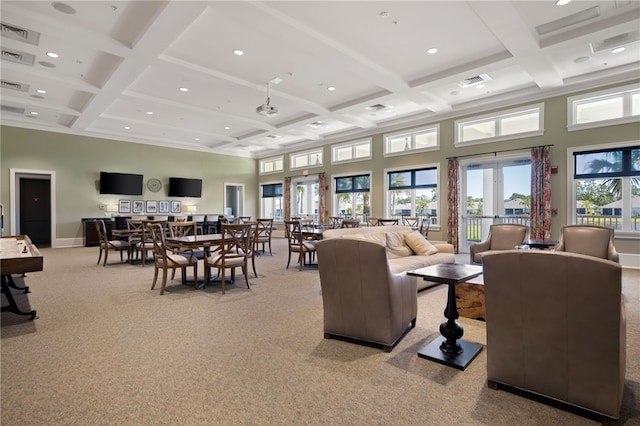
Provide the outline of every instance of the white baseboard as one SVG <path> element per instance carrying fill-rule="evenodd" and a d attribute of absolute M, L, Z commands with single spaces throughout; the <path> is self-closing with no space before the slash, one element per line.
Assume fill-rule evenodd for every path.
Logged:
<path fill-rule="evenodd" d="M 84 238 L 59 238 L 61 239 L 56 239 L 55 243 L 54 248 L 64 248 L 79 247 L 83 247 L 84 245 Z"/>
<path fill-rule="evenodd" d="M 634 269 L 640 269 L 640 254 L 618 253 L 619 255 L 620 264 L 625 268 Z"/>

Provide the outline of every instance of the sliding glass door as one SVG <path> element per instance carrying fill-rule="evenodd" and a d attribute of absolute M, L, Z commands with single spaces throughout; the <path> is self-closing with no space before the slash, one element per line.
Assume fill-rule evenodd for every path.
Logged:
<path fill-rule="evenodd" d="M 494 158 L 487 160 L 476 160 L 460 161 L 461 167 L 461 203 L 460 210 L 462 218 L 460 222 L 460 252 L 468 252 L 470 244 L 484 241 L 487 237 L 491 223 L 520 223 L 529 225 L 529 217 L 531 193 L 531 162 L 528 156 Z"/>

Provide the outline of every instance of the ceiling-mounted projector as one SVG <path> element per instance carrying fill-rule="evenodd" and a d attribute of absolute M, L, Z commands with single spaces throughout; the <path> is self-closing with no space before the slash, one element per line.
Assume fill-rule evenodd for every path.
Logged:
<path fill-rule="evenodd" d="M 256 112 L 259 114 L 269 117 L 277 116 L 279 114 L 279 110 L 277 107 L 271 106 L 268 102 L 266 103 L 261 105 L 256 108 Z"/>
<path fill-rule="evenodd" d="M 279 115 L 279 109 L 270 105 L 270 88 L 268 83 L 267 85 L 267 98 L 265 103 L 261 105 L 256 108 L 256 113 L 263 115 L 267 117 L 273 117 Z"/>

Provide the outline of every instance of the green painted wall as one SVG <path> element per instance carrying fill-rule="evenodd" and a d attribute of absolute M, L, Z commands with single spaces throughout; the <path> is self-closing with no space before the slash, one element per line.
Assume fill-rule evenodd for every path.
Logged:
<path fill-rule="evenodd" d="M 187 205 L 197 205 L 197 213 L 223 213 L 224 193 L 224 183 L 245 184 L 244 214 L 255 216 L 257 194 L 256 160 L 245 158 L 161 147 L 103 139 L 2 126 L 0 130 L 1 199 L 5 209 L 5 236 L 10 230 L 10 169 L 21 169 L 53 171 L 56 177 L 56 238 L 61 239 L 82 237 L 81 217 L 103 217 L 104 211 L 99 209 L 100 204 L 117 204 L 119 199 L 167 200 L 181 200 L 183 214 Z M 149 178 L 158 178 L 164 183 L 160 192 L 154 193 L 145 188 L 142 196 L 99 195 L 99 177 L 100 171 L 144 174 L 145 185 Z M 171 198 L 167 197 L 168 179 L 172 176 L 203 179 L 203 198 Z"/>

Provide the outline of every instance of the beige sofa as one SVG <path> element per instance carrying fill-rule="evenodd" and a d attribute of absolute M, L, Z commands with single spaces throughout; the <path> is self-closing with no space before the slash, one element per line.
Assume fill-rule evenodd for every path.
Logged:
<path fill-rule="evenodd" d="M 486 254 L 483 258 L 484 282 L 486 305 L 487 354 L 487 377 L 491 388 L 507 385 L 563 402 L 603 415 L 603 423 L 613 423 L 619 418 L 625 379 L 626 359 L 626 322 L 621 290 L 621 265 L 615 262 L 586 255 L 566 252 L 510 250 Z"/>
<path fill-rule="evenodd" d="M 339 238 L 357 239 L 357 240 L 374 242 L 385 247 L 390 271 L 395 274 L 402 274 L 410 270 L 442 263 L 455 263 L 454 249 L 452 245 L 442 241 L 435 241 L 427 240 L 417 231 L 405 226 L 374 226 L 370 227 L 331 229 L 324 231 L 323 240 Z M 417 289 L 421 290 L 431 284 L 414 277 L 417 283 Z M 407 241 L 414 241 L 414 250 L 408 245 Z M 421 241 L 428 241 L 428 246 L 421 247 Z M 419 248 L 417 255 L 415 247 Z"/>

